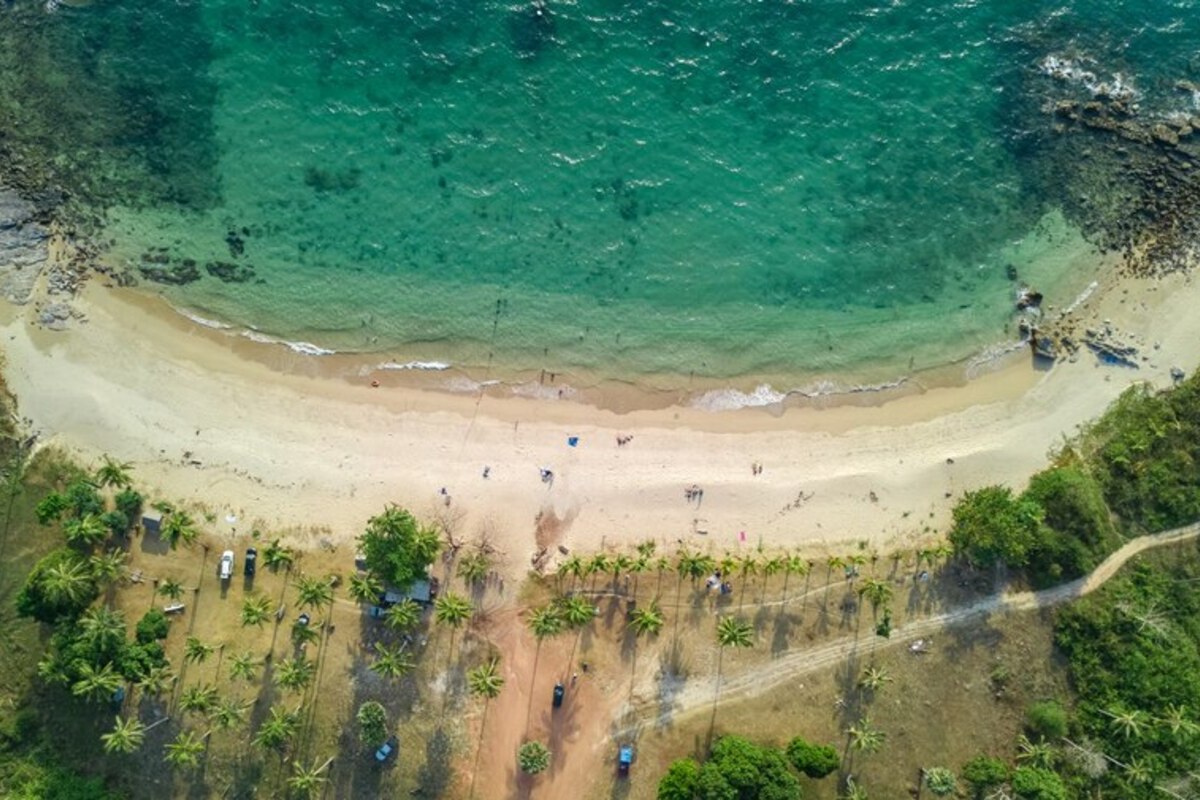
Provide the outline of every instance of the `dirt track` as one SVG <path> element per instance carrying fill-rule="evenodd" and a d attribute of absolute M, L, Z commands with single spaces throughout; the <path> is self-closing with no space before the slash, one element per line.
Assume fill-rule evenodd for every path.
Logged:
<path fill-rule="evenodd" d="M 1074 581 L 1042 591 L 994 595 L 964 607 L 897 626 L 888 640 L 877 643 L 875 647 L 895 647 L 929 635 L 943 628 L 997 612 L 1023 611 L 1051 607 L 1085 595 L 1101 587 L 1130 559 L 1146 550 L 1187 541 L 1200 536 L 1200 523 L 1156 534 L 1139 537 L 1130 541 L 1111 555 L 1090 574 Z M 860 636 L 849 636 L 820 647 L 789 652 L 766 664 L 733 676 L 726 676 L 721 684 L 719 704 L 763 694 L 794 678 L 838 663 L 853 653 L 860 645 Z M 625 718 L 635 720 L 623 733 L 628 733 L 647 724 L 660 725 L 699 710 L 712 710 L 717 688 L 713 681 L 683 685 L 672 697 L 668 708 L 658 698 L 636 704 Z"/>

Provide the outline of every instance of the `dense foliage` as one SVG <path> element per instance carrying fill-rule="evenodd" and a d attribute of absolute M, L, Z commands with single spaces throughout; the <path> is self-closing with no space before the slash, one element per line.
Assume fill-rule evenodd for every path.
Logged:
<path fill-rule="evenodd" d="M 948 536 L 952 545 L 974 565 L 989 567 L 1001 562 L 1011 566 L 1022 566 L 1028 562 L 1029 552 L 1033 548 L 1042 516 L 1042 510 L 1036 503 L 1013 495 L 1008 487 L 991 486 L 967 493 L 953 511 L 954 524 Z"/>
<path fill-rule="evenodd" d="M 812 744 L 800 737 L 795 737 L 788 745 L 786 749 L 786 755 L 796 770 L 812 778 L 822 778 L 836 771 L 840 765 L 840 758 L 836 749 L 832 746 Z"/>
<path fill-rule="evenodd" d="M 62 619 L 72 619 L 78 617 L 98 596 L 99 590 L 82 555 L 71 549 L 60 548 L 43 557 L 33 568 L 17 598 L 17 609 L 20 616 L 30 617 L 44 623 L 52 624 Z"/>
<path fill-rule="evenodd" d="M 787 759 L 782 752 L 773 748 L 756 745 L 743 737 L 728 735 L 718 739 L 705 763 L 701 767 L 689 758 L 674 762 L 660 782 L 658 789 L 658 800 L 800 800 L 801 790 L 798 780 L 789 768 Z"/>
<path fill-rule="evenodd" d="M 435 558 L 439 547 L 439 538 L 436 531 L 421 526 L 409 512 L 395 506 L 389 506 L 383 513 L 371 518 L 364 533 L 359 537 L 358 541 L 369 571 L 386 581 L 400 587 L 406 587 L 417 579 L 425 577 L 428 568 Z"/>

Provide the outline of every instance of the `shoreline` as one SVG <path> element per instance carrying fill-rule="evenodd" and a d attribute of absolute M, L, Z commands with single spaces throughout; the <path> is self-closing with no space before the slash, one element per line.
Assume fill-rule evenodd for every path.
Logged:
<path fill-rule="evenodd" d="M 954 496 L 988 483 L 1021 484 L 1046 462 L 1046 452 L 1100 413 L 1126 386 L 1139 381 L 1169 384 L 1171 367 L 1197 368 L 1200 320 L 1189 312 L 1200 299 L 1200 288 L 1182 274 L 1158 280 L 1115 278 L 1082 302 L 1077 324 L 1105 319 L 1146 339 L 1146 361 L 1140 370 L 1101 365 L 1087 352 L 1039 370 L 1025 354 L 1003 360 L 998 369 L 957 385 L 925 386 L 914 382 L 899 392 L 819 398 L 809 405 L 713 412 L 679 405 L 623 411 L 586 404 L 479 392 L 465 395 L 386 383 L 377 388 L 334 355 L 316 358 L 209 329 L 141 296 L 107 290 L 94 279 L 72 303 L 87 321 L 61 333 L 31 327 L 32 307 L 4 307 L 0 317 L 6 341 L 6 377 L 32 432 L 91 461 L 104 452 L 135 465 L 136 479 L 161 496 L 205 505 L 272 529 L 348 542 L 387 502 L 395 502 L 469 540 L 485 534 L 504 556 L 503 570 L 522 575 L 538 551 L 591 550 L 653 538 L 666 548 L 680 541 L 714 551 L 758 546 L 819 548 L 865 542 L 876 548 L 930 537 L 946 522 Z M 706 490 L 701 504 L 684 500 L 684 488 L 694 484 Z M 538 478 L 542 467 L 555 473 L 549 485 Z M 228 533 L 228 525 L 207 525 L 210 534 Z M 617 435 L 635 437 L 627 446 L 616 445 Z"/>

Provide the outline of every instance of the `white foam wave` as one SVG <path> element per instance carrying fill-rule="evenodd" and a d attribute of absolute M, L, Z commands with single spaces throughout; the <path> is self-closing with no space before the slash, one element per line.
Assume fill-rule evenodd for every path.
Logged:
<path fill-rule="evenodd" d="M 785 400 L 787 395 L 777 391 L 767 384 L 762 384 L 749 393 L 734 389 L 711 390 L 702 394 L 693 400 L 691 405 L 696 408 L 709 411 L 724 411 L 752 407 L 761 407 L 778 404 Z"/>
<path fill-rule="evenodd" d="M 222 322 L 209 319 L 202 317 L 197 314 L 184 310 L 180 310 L 181 314 L 194 323 L 211 329 L 224 330 L 231 329 L 232 326 Z"/>
<path fill-rule="evenodd" d="M 419 370 L 442 371 L 450 369 L 451 365 L 449 363 L 433 361 L 411 361 L 409 362 L 384 362 L 376 365 L 376 369 L 381 370 Z"/>
<path fill-rule="evenodd" d="M 337 352 L 308 342 L 283 340 L 272 337 L 253 330 L 243 330 L 240 335 L 255 342 L 264 344 L 283 345 L 293 351 L 304 355 L 319 356 L 335 354 Z"/>
<path fill-rule="evenodd" d="M 1097 281 L 1092 281 L 1069 305 L 1062 309 L 1061 313 L 1065 315 L 1072 313 L 1083 303 L 1087 301 L 1096 290 L 1099 285 Z"/>
<path fill-rule="evenodd" d="M 1095 97 L 1107 97 L 1123 100 L 1135 99 L 1139 93 L 1133 84 L 1132 79 L 1119 73 L 1113 73 L 1109 81 L 1101 80 L 1096 73 L 1079 65 L 1076 61 L 1051 54 L 1045 57 L 1038 65 L 1041 73 L 1066 82 L 1077 84 L 1085 88 Z"/>

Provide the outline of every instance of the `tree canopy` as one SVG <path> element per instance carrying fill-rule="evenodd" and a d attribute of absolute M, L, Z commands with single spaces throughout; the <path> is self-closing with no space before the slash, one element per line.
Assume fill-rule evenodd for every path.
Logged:
<path fill-rule="evenodd" d="M 1015 567 L 1024 566 L 1036 541 L 1043 513 L 1038 504 L 1026 498 L 1015 497 L 1009 488 L 1001 486 L 989 486 L 967 493 L 953 510 L 953 526 L 948 536 L 956 551 L 978 566 L 991 566 L 999 562 Z"/>
<path fill-rule="evenodd" d="M 742 737 L 727 734 L 716 741 L 706 762 L 701 766 L 691 759 L 682 759 L 674 762 L 660 781 L 658 789 L 659 800 L 794 800 L 801 800 L 801 788 L 783 753 L 776 749 L 757 745 Z"/>
<path fill-rule="evenodd" d="M 416 580 L 426 576 L 428 567 L 435 560 L 439 547 L 439 536 L 433 529 L 421 526 L 408 511 L 393 505 L 387 507 L 384 512 L 370 519 L 365 532 L 357 539 L 369 570 L 384 580 L 402 588 Z"/>

